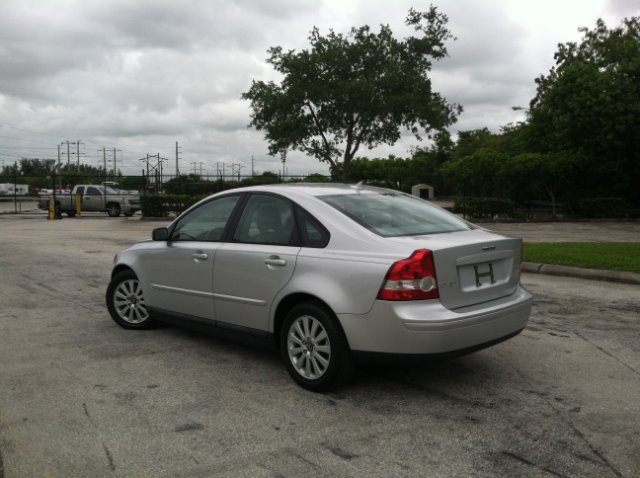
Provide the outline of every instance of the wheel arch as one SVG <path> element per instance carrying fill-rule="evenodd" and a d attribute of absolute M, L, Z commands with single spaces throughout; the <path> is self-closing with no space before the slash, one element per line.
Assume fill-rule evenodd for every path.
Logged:
<path fill-rule="evenodd" d="M 138 276 L 134 270 L 129 266 L 124 264 L 117 264 L 113 269 L 111 274 L 111 278 L 115 277 L 115 276 L 121 272 L 126 271 L 130 271 L 136 275 L 136 277 Z"/>
<path fill-rule="evenodd" d="M 279 302 L 274 315 L 273 324 L 273 334 L 275 345 L 279 347 L 280 336 L 282 325 L 287 314 L 293 307 L 301 303 L 310 302 L 317 304 L 332 314 L 335 318 L 336 323 L 344 335 L 344 331 L 340 322 L 337 318 L 335 313 L 328 304 L 317 296 L 308 293 L 296 292 L 285 297 Z"/>

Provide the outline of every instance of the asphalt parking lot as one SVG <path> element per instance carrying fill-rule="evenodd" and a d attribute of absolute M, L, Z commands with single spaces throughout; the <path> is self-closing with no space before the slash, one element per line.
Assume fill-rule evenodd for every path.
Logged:
<path fill-rule="evenodd" d="M 123 218 L 87 217 L 48 222 L 41 216 L 0 216 L 0 478 L 45 477 L 201 477 L 224 476 L 271 477 L 321 476 L 332 477 L 451 477 L 638 477 L 640 468 L 640 286 L 524 273 L 523 282 L 536 296 L 529 327 L 513 340 L 459 359 L 412 368 L 368 368 L 360 371 L 353 383 L 325 396 L 308 392 L 294 385 L 276 355 L 168 326 L 141 332 L 125 331 L 112 322 L 103 303 L 113 254 L 134 241 L 149 238 L 151 229 L 162 223 Z M 568 236 L 589 240 L 639 240 L 639 224 L 594 224 L 557 230 L 544 226 L 495 225 L 502 232 L 521 235 L 531 241 Z"/>

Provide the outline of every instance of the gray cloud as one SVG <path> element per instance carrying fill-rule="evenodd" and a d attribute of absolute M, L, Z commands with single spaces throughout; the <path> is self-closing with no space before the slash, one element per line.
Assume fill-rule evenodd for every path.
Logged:
<path fill-rule="evenodd" d="M 53 154 L 60 140 L 83 138 L 87 161 L 102 161 L 96 151 L 103 146 L 121 148 L 124 172 L 139 171 L 138 159 L 148 153 L 171 156 L 177 140 L 182 145 L 183 171 L 193 163 L 205 162 L 210 171 L 220 162 L 243 162 L 248 173 L 254 155 L 257 171 L 281 170 L 279 159 L 269 157 L 262 133 L 247 128 L 250 110 L 239 96 L 249 88 L 252 79 L 273 80 L 278 77 L 265 62 L 268 47 L 307 48 L 309 32 L 315 24 L 324 34 L 331 28 L 345 33 L 351 26 L 389 24 L 399 38 L 413 33 L 403 25 L 409 7 L 424 8 L 428 5 L 406 0 L 391 2 L 384 0 L 234 0 L 182 0 L 86 0 L 34 1 L 4 0 L 0 5 L 0 152 L 14 151 L 29 157 L 38 145 Z M 435 89 L 452 102 L 460 103 L 466 108 L 452 132 L 486 126 L 496 131 L 501 125 L 523 119 L 523 113 L 510 110 L 512 105 L 526 105 L 535 92 L 534 78 L 550 68 L 556 43 L 573 39 L 579 26 L 593 22 L 598 16 L 607 15 L 615 20 L 638 13 L 636 0 L 609 0 L 604 7 L 576 1 L 571 8 L 565 5 L 554 25 L 539 20 L 554 4 L 549 0 L 538 1 L 534 10 L 528 2 L 458 0 L 440 3 L 439 8 L 450 17 L 449 27 L 458 39 L 448 45 L 450 57 L 433 65 L 432 79 Z M 361 150 L 359 154 L 380 157 L 390 154 L 405 156 L 417 143 L 409 133 L 394 146 L 383 146 L 373 151 Z M 286 162 L 291 173 L 326 171 L 326 166 L 293 151 Z M 577 15 L 588 9 L 589 16 Z"/>
<path fill-rule="evenodd" d="M 640 4 L 635 0 L 607 0 L 606 5 L 607 10 L 612 14 L 617 17 L 629 17 L 636 16 L 640 15 Z"/>

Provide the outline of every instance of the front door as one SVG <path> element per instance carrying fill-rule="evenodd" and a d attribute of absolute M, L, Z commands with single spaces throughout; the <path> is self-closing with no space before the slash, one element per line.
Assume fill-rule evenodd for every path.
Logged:
<path fill-rule="evenodd" d="M 213 270 L 217 252 L 220 248 L 222 236 L 233 211 L 240 199 L 241 195 L 231 195 L 209 201 L 192 210 L 177 222 L 168 241 L 156 250 L 149 253 L 143 258 L 143 269 L 147 275 L 146 282 L 149 286 L 149 290 L 145 290 L 145 298 L 147 305 L 153 308 L 199 318 L 214 319 L 213 286 Z"/>

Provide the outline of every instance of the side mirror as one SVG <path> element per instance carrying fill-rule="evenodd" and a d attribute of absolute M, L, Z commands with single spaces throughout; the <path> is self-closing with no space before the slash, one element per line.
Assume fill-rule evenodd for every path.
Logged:
<path fill-rule="evenodd" d="M 167 228 L 165 227 L 160 227 L 162 228 L 157 228 L 152 231 L 152 239 L 155 241 L 167 241 L 169 238 L 169 232 Z"/>

